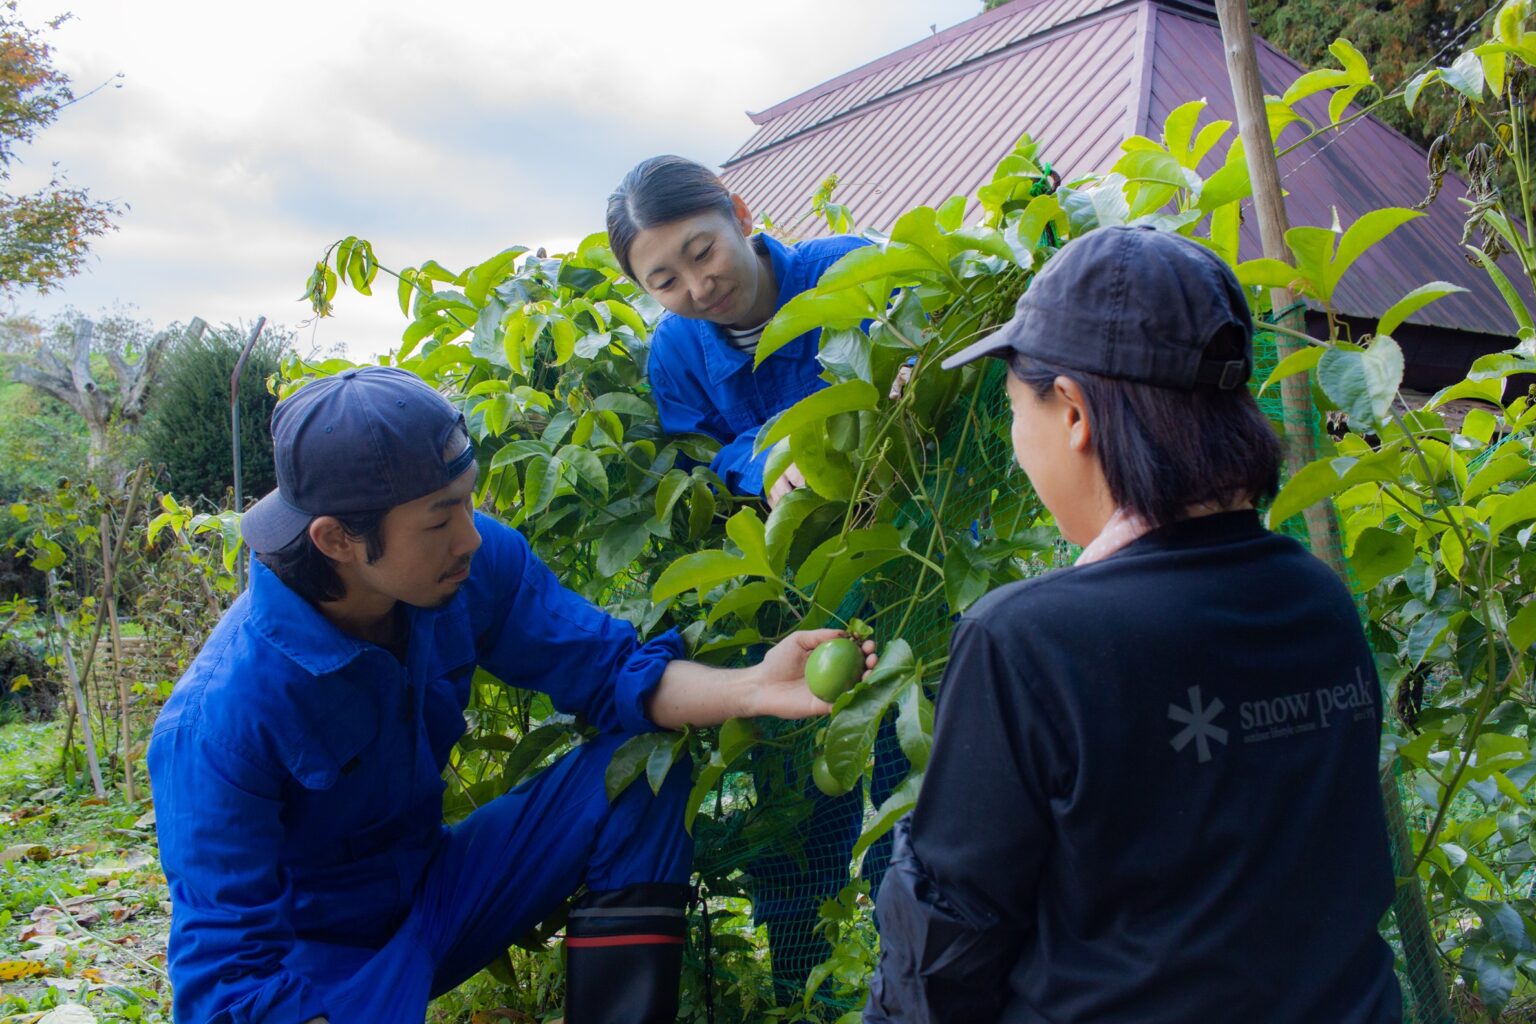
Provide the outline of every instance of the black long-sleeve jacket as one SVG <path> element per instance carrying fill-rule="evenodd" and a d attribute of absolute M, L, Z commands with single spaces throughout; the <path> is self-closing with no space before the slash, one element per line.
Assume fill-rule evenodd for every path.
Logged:
<path fill-rule="evenodd" d="M 1269 1024 L 1380 1024 L 1402 1019 L 1390 950 L 1376 931 L 1394 890 L 1377 769 L 1381 708 L 1373 659 L 1346 588 L 1294 540 L 1266 532 L 1252 511 L 1197 518 L 1154 532 L 1105 560 L 1001 588 L 980 601 L 958 626 L 938 701 L 934 750 L 916 809 L 902 825 L 877 907 L 883 953 L 864 1020 L 870 1024 L 1162 1022 Z"/>

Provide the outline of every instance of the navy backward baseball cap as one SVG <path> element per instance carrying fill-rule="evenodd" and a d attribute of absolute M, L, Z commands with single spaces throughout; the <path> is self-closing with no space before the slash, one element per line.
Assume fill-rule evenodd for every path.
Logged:
<path fill-rule="evenodd" d="M 1097 229 L 1067 243 L 1041 270 L 1018 301 L 1014 317 L 995 332 L 943 361 L 943 368 L 952 369 L 988 355 L 1007 356 L 1017 353 L 1051 364 L 1110 377 L 1178 389 L 1215 388 L 1229 391 L 1245 384 L 1252 372 L 1252 322 L 1244 292 L 1231 269 L 1217 254 L 1194 241 L 1146 226 Z M 1231 342 L 1212 357 L 1206 351 L 1222 337 Z"/>
<path fill-rule="evenodd" d="M 418 377 L 396 368 L 375 366 L 351 370 L 307 384 L 275 407 L 271 422 L 277 487 L 242 516 L 241 531 L 248 547 L 258 555 L 279 551 L 295 541 L 315 517 L 386 510 L 446 487 L 475 462 L 461 412 Z"/>

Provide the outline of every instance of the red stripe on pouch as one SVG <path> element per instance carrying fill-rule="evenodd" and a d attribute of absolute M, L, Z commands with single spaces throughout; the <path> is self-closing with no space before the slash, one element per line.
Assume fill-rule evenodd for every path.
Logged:
<path fill-rule="evenodd" d="M 567 938 L 566 943 L 568 947 L 579 948 L 592 948 L 643 945 L 682 945 L 684 941 L 682 937 L 657 934 L 624 935 L 589 937 L 575 937 Z"/>

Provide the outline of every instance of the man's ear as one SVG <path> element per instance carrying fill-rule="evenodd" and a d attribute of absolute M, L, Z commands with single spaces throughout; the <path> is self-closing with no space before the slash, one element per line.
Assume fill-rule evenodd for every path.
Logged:
<path fill-rule="evenodd" d="M 1065 375 L 1055 378 L 1054 387 L 1059 402 L 1069 445 L 1076 453 L 1084 454 L 1092 452 L 1093 430 L 1086 401 L 1078 383 Z"/>
<path fill-rule="evenodd" d="M 743 198 L 732 192 L 731 199 L 737 225 L 744 236 L 750 236 L 753 230 L 754 222 L 752 215 Z"/>
<path fill-rule="evenodd" d="M 312 521 L 307 529 L 311 541 L 320 552 L 336 563 L 349 564 L 362 559 L 363 541 L 350 537 L 339 520 L 330 516 L 319 516 Z"/>

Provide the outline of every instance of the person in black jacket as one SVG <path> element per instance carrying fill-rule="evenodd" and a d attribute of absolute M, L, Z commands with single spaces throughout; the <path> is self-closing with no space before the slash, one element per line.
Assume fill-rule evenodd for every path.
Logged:
<path fill-rule="evenodd" d="M 864 1018 L 869 1024 L 1126 1022 L 1377 1023 L 1402 1019 L 1391 951 L 1376 931 L 1394 887 L 1377 767 L 1381 706 L 1374 661 L 1345 585 L 1297 542 L 1265 530 L 1253 505 L 1276 492 L 1280 448 L 1249 392 L 1252 326 L 1243 292 L 1224 262 L 1194 241 L 1142 228 L 1102 228 L 1066 245 L 1037 277 L 1007 327 L 944 362 L 950 368 L 990 354 L 1007 358 L 1016 456 L 1066 538 L 1085 547 L 1077 565 L 998 589 L 974 605 L 957 627 L 939 697 L 932 757 L 915 811 L 898 825 L 894 857 L 876 906 L 883 951 Z"/>

